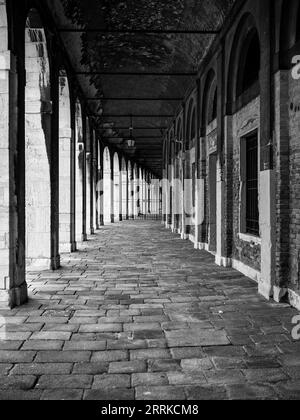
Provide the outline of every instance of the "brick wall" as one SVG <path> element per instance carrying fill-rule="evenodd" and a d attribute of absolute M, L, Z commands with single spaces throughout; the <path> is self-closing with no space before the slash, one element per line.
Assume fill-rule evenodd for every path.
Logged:
<path fill-rule="evenodd" d="M 300 140 L 299 136 L 300 130 L 300 80 L 294 80 L 290 73 L 289 80 L 289 126 L 290 148 L 289 154 L 290 186 L 290 233 L 289 237 L 290 241 L 289 245 L 290 249 L 290 287 L 295 290 L 300 290 L 300 265 L 299 261 L 300 255 Z"/>

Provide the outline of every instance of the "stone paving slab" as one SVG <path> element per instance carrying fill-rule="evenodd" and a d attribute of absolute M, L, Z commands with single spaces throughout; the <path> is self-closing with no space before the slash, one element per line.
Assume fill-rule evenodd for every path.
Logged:
<path fill-rule="evenodd" d="M 216 267 L 213 255 L 194 249 L 192 244 L 167 231 L 159 222 L 138 220 L 119 223 L 103 228 L 81 245 L 78 253 L 62 255 L 62 269 L 56 272 L 28 272 L 30 299 L 28 304 L 10 311 L 0 308 L 0 400 L 58 400 L 151 400 L 296 399 L 300 399 L 300 343 L 291 338 L 292 325 L 291 320 L 298 313 L 288 305 L 269 302 L 258 296 L 256 284 L 235 270 Z"/>

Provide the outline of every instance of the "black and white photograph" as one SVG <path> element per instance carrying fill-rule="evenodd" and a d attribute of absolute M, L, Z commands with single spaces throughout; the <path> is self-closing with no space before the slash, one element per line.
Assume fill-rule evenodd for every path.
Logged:
<path fill-rule="evenodd" d="M 174 416 L 201 417 L 203 401 L 300 401 L 300 0 L 0 0 L 0 401 L 87 401 L 86 418 L 112 417 L 134 418 Z"/>

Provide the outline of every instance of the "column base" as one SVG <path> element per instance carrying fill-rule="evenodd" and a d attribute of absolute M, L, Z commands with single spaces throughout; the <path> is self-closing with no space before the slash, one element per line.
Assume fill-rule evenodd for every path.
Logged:
<path fill-rule="evenodd" d="M 195 249 L 198 249 L 202 251 L 206 251 L 209 252 L 209 247 L 207 243 L 206 243 L 199 242 L 195 244 Z"/>
<path fill-rule="evenodd" d="M 269 284 L 265 284 L 261 281 L 260 283 L 259 281 L 258 290 L 259 294 L 263 296 L 266 300 L 270 300 L 270 299 L 273 295 L 273 286 Z"/>
<path fill-rule="evenodd" d="M 21 286 L 15 287 L 9 290 L 0 290 L 0 302 L 1 306 L 10 308 L 11 309 L 22 305 L 28 302 L 28 290 L 26 282 L 24 282 Z"/>
<path fill-rule="evenodd" d="M 223 257 L 216 255 L 215 260 L 216 265 L 220 266 L 221 267 L 228 268 L 232 267 L 232 262 L 231 258 L 225 257 Z"/>
<path fill-rule="evenodd" d="M 274 301 L 278 303 L 282 302 L 282 300 L 286 297 L 288 293 L 288 289 L 287 288 L 283 288 L 276 286 L 274 286 L 273 289 L 273 297 Z"/>
<path fill-rule="evenodd" d="M 86 242 L 88 239 L 86 232 L 85 234 L 82 234 L 81 241 L 82 242 Z"/>
<path fill-rule="evenodd" d="M 61 266 L 61 262 L 60 255 L 58 255 L 54 257 L 51 260 L 51 268 L 53 271 L 58 270 Z"/>

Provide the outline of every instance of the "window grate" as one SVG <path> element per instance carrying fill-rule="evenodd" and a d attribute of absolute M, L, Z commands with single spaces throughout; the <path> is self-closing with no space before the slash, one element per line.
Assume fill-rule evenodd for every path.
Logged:
<path fill-rule="evenodd" d="M 259 236 L 259 214 L 258 191 L 258 139 L 257 135 L 255 135 L 246 139 L 246 233 L 257 236 Z"/>

